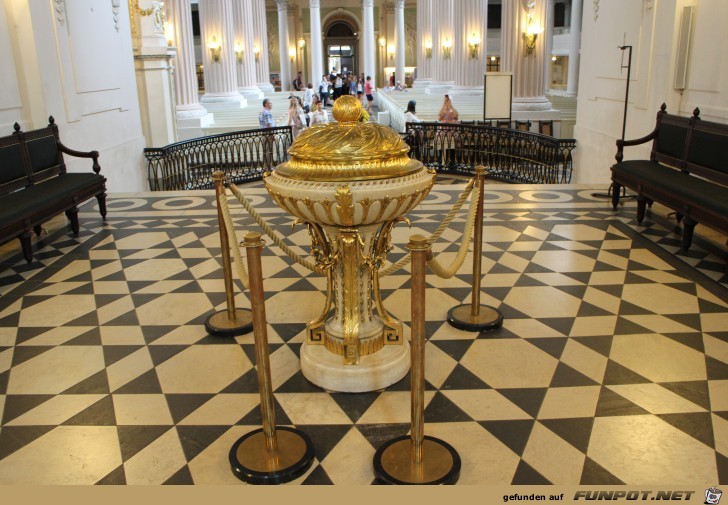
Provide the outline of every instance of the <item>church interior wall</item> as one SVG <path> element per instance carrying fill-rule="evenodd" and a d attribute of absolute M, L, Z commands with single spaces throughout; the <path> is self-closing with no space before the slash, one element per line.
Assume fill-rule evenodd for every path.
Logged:
<path fill-rule="evenodd" d="M 641 138 L 654 128 L 655 116 L 661 104 L 666 103 L 669 112 L 689 115 L 698 106 L 704 119 L 725 122 L 728 118 L 728 36 L 716 24 L 728 18 L 728 3 L 718 0 L 674 0 L 646 1 L 616 0 L 584 5 L 582 25 L 581 59 L 577 115 L 574 132 L 578 147 L 574 153 L 577 183 L 608 183 L 616 149 L 615 141 L 622 135 L 626 78 L 627 53 L 622 57 L 621 45 L 632 45 L 632 63 L 625 138 Z M 692 5 L 696 7 L 690 47 L 687 86 L 683 93 L 673 87 L 680 18 L 683 6 Z M 626 160 L 649 156 L 650 144 L 627 149 Z"/>

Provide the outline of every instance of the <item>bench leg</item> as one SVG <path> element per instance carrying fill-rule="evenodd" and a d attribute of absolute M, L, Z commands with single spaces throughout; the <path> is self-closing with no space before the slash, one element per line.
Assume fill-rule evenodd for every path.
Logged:
<path fill-rule="evenodd" d="M 71 228 L 74 234 L 74 235 L 78 236 L 79 232 L 78 212 L 78 208 L 74 206 L 74 208 L 67 210 L 65 213 L 71 224 Z"/>
<path fill-rule="evenodd" d="M 29 230 L 25 230 L 19 237 L 21 244 L 24 257 L 28 263 L 31 263 L 33 259 L 32 250 L 31 238 L 32 234 Z"/>
<path fill-rule="evenodd" d="M 36 236 L 40 237 L 40 236 L 43 231 L 43 229 L 41 225 L 38 225 L 33 228 L 36 235 Z"/>
<path fill-rule="evenodd" d="M 618 204 L 619 206 L 620 197 L 621 185 L 613 181 L 611 190 L 612 190 L 611 198 L 612 200 L 613 210 L 617 210 Z"/>
<path fill-rule="evenodd" d="M 688 217 L 683 217 L 683 225 L 682 242 L 681 244 L 683 252 L 685 252 L 691 247 L 695 227 L 697 222 L 692 219 Z"/>
<path fill-rule="evenodd" d="M 106 195 L 107 194 L 103 193 L 96 196 L 98 202 L 100 214 L 101 214 L 103 220 L 105 221 L 107 211 L 106 208 Z"/>
<path fill-rule="evenodd" d="M 646 206 L 647 201 L 644 197 L 638 196 L 637 199 L 638 204 L 637 213 L 637 218 L 638 224 L 640 224 L 641 225 L 643 221 L 645 216 Z"/>

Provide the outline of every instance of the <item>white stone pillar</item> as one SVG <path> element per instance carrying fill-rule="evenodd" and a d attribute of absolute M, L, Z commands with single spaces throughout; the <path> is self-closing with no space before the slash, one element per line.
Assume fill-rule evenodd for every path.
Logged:
<path fill-rule="evenodd" d="M 534 0 L 503 0 L 502 7 L 501 66 L 504 72 L 513 72 L 513 94 L 512 107 L 513 111 L 542 111 L 551 110 L 551 102 L 545 97 L 544 80 L 544 50 L 543 33 L 538 34 L 535 45 L 531 53 L 527 53 L 524 38 L 524 32 L 530 20 L 532 29 L 543 29 L 545 18 L 546 0 L 536 0 L 534 7 L 527 11 L 527 6 L 531 4 Z"/>
<path fill-rule="evenodd" d="M 289 53 L 288 20 L 288 0 L 275 0 L 277 5 L 279 38 L 280 70 L 281 91 L 289 91 L 291 88 L 291 81 Z"/>
<path fill-rule="evenodd" d="M 372 86 L 376 87 L 377 76 L 376 69 L 376 54 L 377 46 L 375 42 L 374 27 L 374 0 L 362 0 L 362 7 L 363 31 L 363 71 L 365 76 L 371 76 L 371 82 Z"/>
<path fill-rule="evenodd" d="M 395 0 L 395 81 L 400 81 L 404 87 L 405 83 L 405 52 L 406 46 L 405 35 L 404 12 L 404 8 L 405 0 Z"/>
<path fill-rule="evenodd" d="M 578 92 L 579 65 L 581 36 L 582 16 L 582 0 L 572 0 L 571 5 L 571 22 L 569 38 L 569 55 L 567 85 L 567 95 L 576 96 Z"/>
<path fill-rule="evenodd" d="M 487 0 L 458 0 L 454 2 L 455 8 L 455 18 L 453 26 L 457 28 L 453 48 L 454 74 L 455 85 L 449 92 L 454 95 L 463 94 L 475 94 L 482 95 L 484 91 L 484 75 L 487 65 Z"/>
<path fill-rule="evenodd" d="M 453 13 L 454 3 L 462 0 L 437 0 L 432 2 L 432 81 L 425 91 L 429 94 L 441 94 L 448 93 L 450 88 L 454 85 L 454 70 L 453 59 L 457 56 L 454 51 L 454 43 L 455 33 Z M 448 43 L 450 47 L 448 51 L 445 47 Z"/>
<path fill-rule="evenodd" d="M 171 44 L 176 47 L 175 72 L 177 139 L 182 140 L 203 136 L 202 128 L 208 127 L 213 124 L 213 115 L 199 103 L 198 85 L 195 62 L 194 45 L 194 40 L 191 17 L 191 0 L 167 0 L 166 10 L 171 29 Z"/>
<path fill-rule="evenodd" d="M 175 92 L 172 75 L 174 71 L 164 32 L 162 9 L 164 4 L 160 1 L 153 0 L 139 7 L 153 10 L 148 14 L 142 16 L 141 9 L 136 11 L 133 21 L 134 38 L 133 47 L 137 86 L 143 133 L 148 147 L 161 147 L 176 142 Z"/>
<path fill-rule="evenodd" d="M 274 88 L 270 81 L 270 71 L 268 51 L 268 33 L 266 21 L 266 15 L 265 0 L 251 0 L 253 12 L 253 51 L 256 75 L 256 85 L 266 94 L 274 92 Z"/>
<path fill-rule="evenodd" d="M 545 50 L 544 51 L 544 88 L 546 92 L 551 88 L 552 74 L 552 70 L 553 64 L 552 60 L 554 29 L 554 0 L 547 0 L 546 11 L 546 17 L 544 37 Z"/>
<path fill-rule="evenodd" d="M 236 65 L 234 46 L 234 36 L 232 0 L 205 0 L 198 3 L 201 29 L 201 39 L 205 85 L 205 93 L 200 101 L 210 110 L 217 109 L 242 108 L 246 106 L 247 102 L 237 90 Z M 217 46 L 215 51 L 209 46 Z"/>
<path fill-rule="evenodd" d="M 417 78 L 414 83 L 414 87 L 418 88 L 428 86 L 432 81 L 432 59 L 433 45 L 432 22 L 432 0 L 417 0 L 417 46 L 416 50 L 417 58 Z"/>
<path fill-rule="evenodd" d="M 316 93 L 324 72 L 323 57 L 323 43 L 320 12 L 320 0 L 310 0 L 310 35 L 311 75 L 310 80 Z"/>
<path fill-rule="evenodd" d="M 236 0 L 232 1 L 233 13 L 234 37 L 234 45 L 236 65 L 236 76 L 238 92 L 248 100 L 259 100 L 263 98 L 263 94 L 256 84 L 255 65 L 253 50 L 254 39 L 253 32 L 253 12 L 251 2 L 247 1 L 242 2 Z"/>

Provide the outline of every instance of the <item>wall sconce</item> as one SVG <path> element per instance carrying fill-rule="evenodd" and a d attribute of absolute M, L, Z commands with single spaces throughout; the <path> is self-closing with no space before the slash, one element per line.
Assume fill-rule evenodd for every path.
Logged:
<path fill-rule="evenodd" d="M 428 39 L 424 42 L 425 54 L 426 58 L 431 58 L 432 54 L 432 41 Z"/>
<path fill-rule="evenodd" d="M 293 63 L 296 57 L 296 52 L 295 48 L 289 48 L 289 58 L 291 63 Z"/>
<path fill-rule="evenodd" d="M 387 50 L 387 54 L 388 54 L 390 60 L 394 60 L 393 59 L 395 55 L 395 47 L 393 46 L 388 46 Z"/>
<path fill-rule="evenodd" d="M 557 57 L 554 55 L 552 55 L 551 60 L 552 62 L 556 62 L 557 61 Z"/>
<path fill-rule="evenodd" d="M 165 22 L 164 25 L 164 31 L 167 44 L 168 47 L 172 47 L 174 43 L 173 42 L 173 29 L 169 22 Z"/>
<path fill-rule="evenodd" d="M 253 51 L 256 64 L 257 63 L 259 62 L 260 48 L 256 43 L 253 47 Z"/>
<path fill-rule="evenodd" d="M 235 45 L 234 49 L 236 56 L 236 58 L 238 63 L 242 63 L 243 55 L 243 50 L 242 45 L 238 42 L 236 42 Z"/>
<path fill-rule="evenodd" d="M 299 38 L 298 41 L 298 47 L 302 49 L 305 47 L 306 43 L 305 39 L 303 38 Z"/>
<path fill-rule="evenodd" d="M 523 33 L 524 42 L 525 46 L 525 51 L 526 55 L 532 55 L 535 48 L 537 39 L 539 34 L 543 33 L 544 30 L 543 27 L 538 26 L 534 26 L 533 19 L 529 13 L 526 29 Z"/>
<path fill-rule="evenodd" d="M 384 48 L 386 45 L 386 38 L 382 37 L 379 38 L 379 43 L 380 47 Z"/>
<path fill-rule="evenodd" d="M 481 41 L 480 37 L 473 33 L 468 39 L 468 44 L 470 52 L 470 59 L 474 59 L 478 57 L 478 52 Z"/>
<path fill-rule="evenodd" d="M 443 52 L 443 56 L 445 59 L 449 59 L 451 55 L 452 41 L 449 37 L 443 40 L 442 45 Z"/>
<path fill-rule="evenodd" d="M 216 62 L 220 62 L 221 44 L 217 41 L 215 36 L 213 36 L 212 41 L 208 45 L 208 49 L 209 47 L 211 53 L 212 61 Z"/>

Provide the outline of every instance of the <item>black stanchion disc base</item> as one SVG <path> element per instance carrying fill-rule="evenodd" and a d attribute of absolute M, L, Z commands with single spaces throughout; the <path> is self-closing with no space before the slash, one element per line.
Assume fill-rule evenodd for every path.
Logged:
<path fill-rule="evenodd" d="M 206 329 L 210 335 L 219 336 L 239 336 L 253 331 L 252 314 L 251 310 L 239 308 L 235 310 L 235 318 L 231 320 L 228 315 L 227 309 L 214 313 L 206 319 L 204 324 Z"/>
<path fill-rule="evenodd" d="M 484 331 L 496 329 L 502 326 L 503 322 L 503 314 L 496 308 L 486 305 L 479 305 L 479 312 L 477 316 L 472 315 L 472 304 L 463 304 L 452 308 L 448 311 L 447 318 L 448 323 L 458 329 L 469 331 Z"/>
<path fill-rule="evenodd" d="M 460 477 L 461 461 L 459 455 L 455 449 L 446 442 L 431 436 L 424 436 L 422 451 L 423 456 L 421 464 L 415 464 L 412 459 L 412 442 L 409 434 L 389 440 L 376 451 L 374 458 L 374 471 L 377 478 L 381 483 L 401 485 L 430 485 L 455 484 Z"/>
<path fill-rule="evenodd" d="M 277 449 L 273 455 L 266 450 L 266 438 L 262 428 L 248 433 L 236 441 L 232 447 L 229 455 L 232 471 L 237 478 L 251 484 L 280 484 L 292 481 L 301 476 L 309 469 L 313 462 L 314 456 L 313 446 L 310 439 L 305 433 L 290 427 L 276 427 Z"/>

